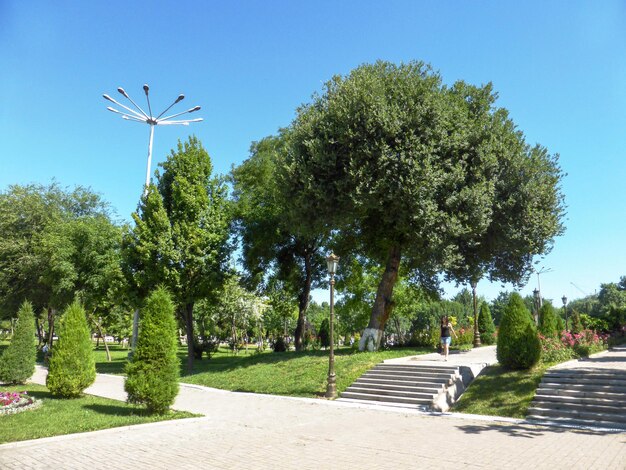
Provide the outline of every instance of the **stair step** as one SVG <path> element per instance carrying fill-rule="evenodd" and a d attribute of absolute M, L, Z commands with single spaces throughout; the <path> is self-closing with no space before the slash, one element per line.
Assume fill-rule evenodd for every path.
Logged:
<path fill-rule="evenodd" d="M 599 392 L 604 391 L 611 393 L 623 394 L 626 393 L 626 388 L 618 385 L 606 384 L 586 383 L 579 381 L 547 381 L 543 379 L 540 384 L 540 388 L 561 389 L 578 390 Z"/>
<path fill-rule="evenodd" d="M 448 373 L 453 374 L 458 372 L 458 367 L 452 367 L 444 366 L 440 367 L 436 366 L 414 365 L 394 364 L 382 363 L 375 366 L 374 369 L 401 370 L 421 372 L 421 371 L 432 372 L 437 372 Z"/>
<path fill-rule="evenodd" d="M 345 391 L 341 395 L 342 398 L 363 399 L 372 401 L 389 402 L 410 404 L 421 405 L 429 405 L 432 403 L 432 399 L 422 398 L 418 398 L 400 397 L 376 394 L 357 393 Z"/>
<path fill-rule="evenodd" d="M 395 377 L 386 375 L 381 376 L 377 375 L 367 375 L 365 374 L 357 379 L 358 381 L 386 383 L 391 384 L 413 385 L 423 387 L 431 387 L 440 388 L 450 382 L 448 380 L 438 379 L 421 379 L 413 377 L 408 379 Z"/>
<path fill-rule="evenodd" d="M 578 373 L 574 371 L 549 371 L 544 374 L 543 379 L 558 380 L 571 380 L 588 382 L 589 381 L 597 381 L 601 382 L 603 381 L 620 382 L 626 384 L 626 373 L 608 373 L 604 372 L 594 373 Z"/>
<path fill-rule="evenodd" d="M 553 383 L 573 385 L 581 385 L 604 386 L 613 386 L 622 389 L 626 388 L 626 380 L 597 378 L 571 377 L 544 376 L 541 383 Z"/>
<path fill-rule="evenodd" d="M 542 416 L 530 415 L 525 419 L 532 424 L 556 425 L 577 426 L 584 426 L 598 428 L 620 430 L 626 430 L 626 424 L 620 423 L 610 423 L 600 422 L 596 420 L 575 419 L 554 417 L 547 418 Z"/>
<path fill-rule="evenodd" d="M 626 402 L 626 391 L 622 392 L 614 391 L 611 387 L 607 387 L 599 389 L 591 389 L 591 387 L 568 388 L 554 387 L 545 387 L 542 383 L 536 391 L 537 396 L 538 395 L 561 397 L 570 397 L 579 399 L 590 398 L 596 398 L 614 401 L 622 401 Z"/>
<path fill-rule="evenodd" d="M 410 409 L 416 409 L 424 411 L 430 410 L 428 405 L 420 404 L 415 405 L 415 404 L 402 403 L 386 402 L 376 401 L 374 400 L 358 399 L 339 397 L 336 401 L 353 403 L 382 406 L 388 407 Z"/>
<path fill-rule="evenodd" d="M 551 400 L 552 397 L 548 397 L 536 396 L 531 406 L 539 408 L 547 408 L 557 410 L 568 410 L 586 412 L 614 414 L 624 414 L 626 417 L 626 409 L 623 404 L 614 402 L 610 403 L 603 401 L 601 403 L 591 402 L 582 402 L 571 400 L 567 401 L 563 400 Z"/>
<path fill-rule="evenodd" d="M 452 374 L 419 373 L 403 373 L 387 371 L 370 370 L 363 375 L 369 377 L 390 377 L 407 380 L 408 379 L 422 379 L 442 381 L 448 381 L 454 378 Z"/>
<path fill-rule="evenodd" d="M 599 413 L 560 409 L 556 410 L 548 408 L 543 408 L 531 406 L 528 410 L 528 414 L 534 416 L 547 417 L 551 418 L 555 417 L 559 417 L 573 419 L 584 419 L 598 422 L 609 423 L 621 423 L 626 424 L 626 415 L 613 414 L 607 413 Z"/>
<path fill-rule="evenodd" d="M 438 387 L 426 386 L 428 387 L 410 385 L 400 381 L 400 384 L 392 384 L 384 383 L 373 381 L 369 382 L 365 381 L 360 381 L 360 378 L 351 385 L 366 388 L 374 388 L 388 390 L 409 391 L 429 393 L 435 394 L 443 390 L 443 386 Z"/>
<path fill-rule="evenodd" d="M 381 395 L 393 397 L 414 398 L 421 398 L 428 399 L 432 402 L 436 394 L 426 392 L 410 391 L 388 390 L 384 389 L 374 388 L 359 387 L 354 385 L 347 388 L 346 391 L 352 393 L 356 393 L 372 395 Z"/>

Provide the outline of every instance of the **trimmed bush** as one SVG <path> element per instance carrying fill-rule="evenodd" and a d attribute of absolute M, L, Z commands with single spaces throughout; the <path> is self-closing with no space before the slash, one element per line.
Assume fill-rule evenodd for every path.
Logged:
<path fill-rule="evenodd" d="M 495 326 L 487 303 L 483 302 L 480 308 L 478 318 L 478 324 L 480 335 L 481 343 L 487 345 L 491 345 L 495 343 Z"/>
<path fill-rule="evenodd" d="M 497 359 L 502 366 L 509 369 L 528 369 L 535 365 L 540 358 L 541 352 L 541 344 L 537 335 L 534 325 L 521 297 L 519 294 L 513 292 L 507 305 L 504 310 L 500 325 L 497 343 Z"/>
<path fill-rule="evenodd" d="M 284 338 L 280 335 L 275 341 L 273 344 L 273 348 L 274 352 L 284 352 L 288 349 L 287 348 Z"/>
<path fill-rule="evenodd" d="M 79 302 L 75 301 L 66 310 L 61 318 L 57 332 L 59 339 L 53 349 L 47 377 L 46 384 L 52 395 L 67 398 L 74 398 L 80 396 L 84 390 L 95 381 L 96 373 L 91 336 L 84 309 Z"/>
<path fill-rule="evenodd" d="M 540 311 L 539 318 L 539 331 L 543 336 L 551 338 L 556 338 L 559 334 L 558 327 L 557 314 L 553 306 L 549 303 L 545 303 L 542 307 Z"/>
<path fill-rule="evenodd" d="M 149 412 L 161 414 L 167 411 L 174 402 L 179 390 L 179 362 L 177 356 L 177 329 L 174 314 L 174 305 L 167 290 L 163 288 L 158 288 L 147 298 L 140 317 L 138 338 L 132 360 L 126 367 L 127 377 L 125 383 L 125 389 L 128 394 L 128 402 L 145 405 Z"/>
<path fill-rule="evenodd" d="M 16 384 L 22 384 L 33 375 L 35 370 L 36 352 L 35 325 L 34 314 L 31 302 L 25 301 L 21 306 L 18 312 L 17 322 L 10 345 L 4 351 L 0 358 L 0 381 L 5 383 Z"/>
<path fill-rule="evenodd" d="M 330 347 L 330 324 L 328 319 L 324 318 L 321 323 L 319 330 L 318 336 L 320 341 L 320 345 L 325 348 Z"/>

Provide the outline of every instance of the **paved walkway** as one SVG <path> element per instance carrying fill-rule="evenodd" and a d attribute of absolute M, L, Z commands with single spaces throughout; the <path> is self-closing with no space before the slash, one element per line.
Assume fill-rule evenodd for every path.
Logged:
<path fill-rule="evenodd" d="M 0 445 L 0 469 L 149 469 L 246 468 L 308 469 L 397 468 L 430 469 L 437 467 L 460 469 L 488 468 L 537 469 L 625 469 L 626 465 L 626 434 L 532 426 L 515 422 L 496 422 L 450 415 L 436 416 L 403 409 L 394 410 L 321 400 L 291 398 L 230 392 L 183 384 L 174 408 L 204 414 L 205 417 L 111 429 L 103 431 Z M 123 377 L 98 375 L 96 383 L 88 392 L 113 398 L 123 399 Z M 45 379 L 45 370 L 40 368 L 32 379 L 41 384 Z"/>

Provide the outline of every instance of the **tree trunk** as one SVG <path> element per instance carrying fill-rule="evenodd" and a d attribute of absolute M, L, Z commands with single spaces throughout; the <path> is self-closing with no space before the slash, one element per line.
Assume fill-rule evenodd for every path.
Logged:
<path fill-rule="evenodd" d="M 295 347 L 296 351 L 300 351 L 304 349 L 305 318 L 309 305 L 312 280 L 311 253 L 307 253 L 304 258 L 305 266 L 305 279 L 303 287 L 299 297 L 299 312 L 295 334 Z"/>
<path fill-rule="evenodd" d="M 38 347 L 41 348 L 44 342 L 44 338 L 43 337 L 44 335 L 43 328 L 39 319 L 39 317 L 36 317 L 35 319 L 38 338 Z"/>
<path fill-rule="evenodd" d="M 368 326 L 364 331 L 359 344 L 359 350 L 363 351 L 366 349 L 370 351 L 378 350 L 386 322 L 390 315 L 393 308 L 393 303 L 392 299 L 393 289 L 397 280 L 401 256 L 401 248 L 397 245 L 393 245 L 389 250 L 388 256 L 384 273 L 378 287 L 374 304 Z"/>
<path fill-rule="evenodd" d="M 185 306 L 185 310 L 184 312 L 186 328 L 188 356 L 187 361 L 187 371 L 189 375 L 193 372 L 194 350 L 193 320 L 193 311 L 194 303 L 187 303 Z"/>
<path fill-rule="evenodd" d="M 55 313 L 55 309 L 54 309 L 50 307 L 48 309 L 48 324 L 49 328 L 48 337 L 48 350 L 49 350 L 48 354 L 51 354 L 53 347 L 54 327 Z"/>
<path fill-rule="evenodd" d="M 477 287 L 477 281 L 471 281 L 472 294 L 473 298 L 473 302 L 474 324 L 474 337 L 473 346 L 478 347 L 481 345 L 479 327 L 478 322 L 477 299 L 476 289 Z"/>

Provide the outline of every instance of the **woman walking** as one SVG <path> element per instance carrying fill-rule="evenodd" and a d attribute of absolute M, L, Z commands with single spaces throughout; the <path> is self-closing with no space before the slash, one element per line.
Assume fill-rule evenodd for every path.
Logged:
<path fill-rule="evenodd" d="M 445 357 L 445 361 L 448 361 L 449 347 L 451 343 L 451 333 L 455 335 L 455 339 L 457 336 L 450 322 L 449 321 L 448 316 L 444 316 L 441 320 L 441 343 L 443 347 L 443 353 Z"/>

